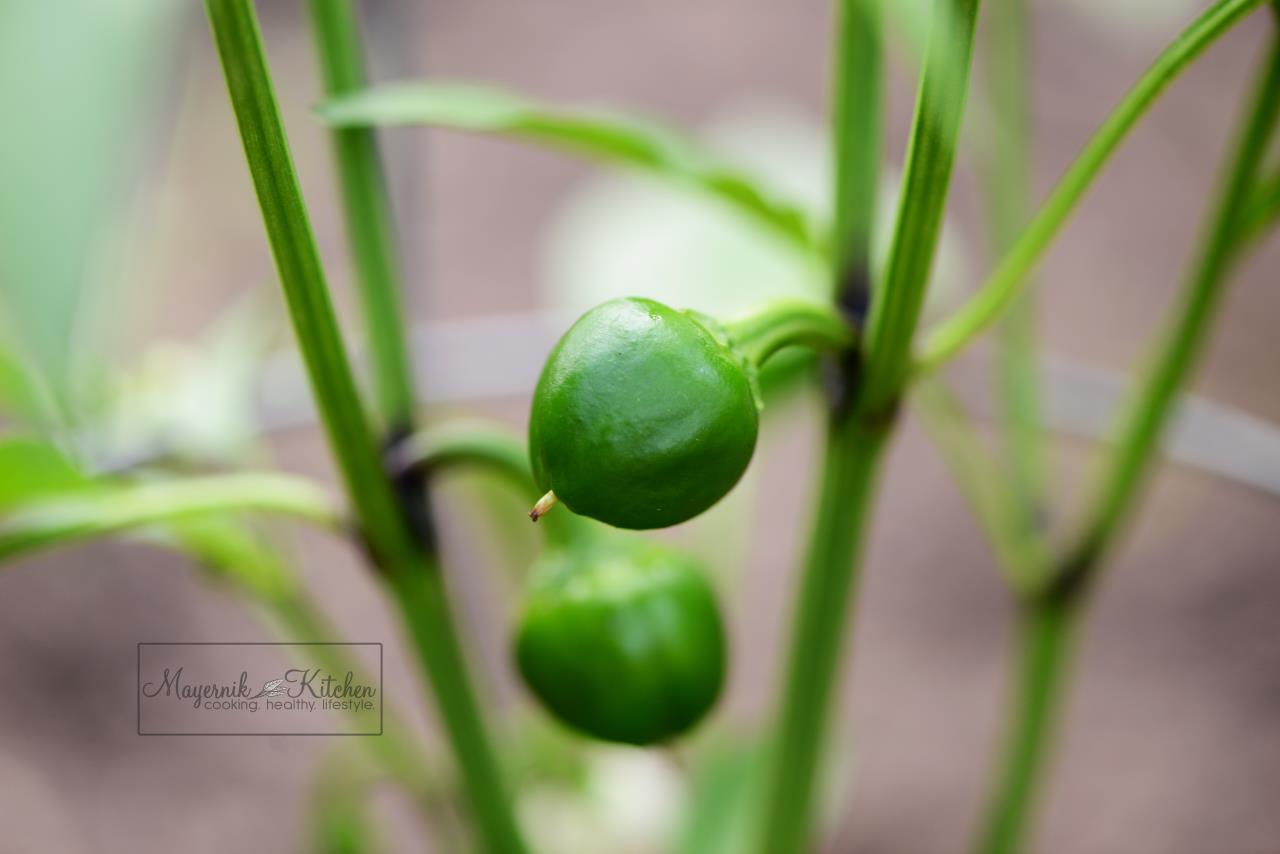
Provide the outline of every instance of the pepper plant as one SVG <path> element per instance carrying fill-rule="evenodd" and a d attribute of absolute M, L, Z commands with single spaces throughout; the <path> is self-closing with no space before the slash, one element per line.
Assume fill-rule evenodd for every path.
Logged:
<path fill-rule="evenodd" d="M 141 530 L 197 557 L 252 598 L 282 635 L 309 640 L 335 637 L 283 558 L 242 525 L 243 514 L 283 514 L 357 543 L 396 609 L 409 645 L 419 661 L 454 761 L 443 783 L 433 771 L 440 764 L 389 715 L 386 736 L 366 740 L 369 763 L 420 803 L 434 831 L 446 833 L 440 794 L 457 784 L 475 844 L 491 852 L 527 851 L 510 778 L 495 737 L 453 615 L 428 487 L 443 469 L 488 469 L 504 477 L 527 499 L 546 545 L 530 574 L 511 630 L 513 667 L 544 711 L 582 739 L 669 746 L 712 714 L 730 656 L 715 592 L 697 558 L 621 529 L 661 529 L 696 517 L 724 497 L 749 467 L 764 411 L 766 363 L 784 350 L 820 353 L 822 369 L 797 374 L 824 390 L 825 424 L 816 504 L 799 568 L 789 647 L 765 741 L 766 761 L 750 789 L 749 848 L 767 854 L 812 850 L 820 843 L 815 804 L 859 567 L 889 448 L 907 407 L 925 422 L 985 532 L 1018 611 L 1011 706 L 975 851 L 1012 852 L 1027 848 L 1071 671 L 1071 654 L 1090 595 L 1155 463 L 1161 432 L 1196 366 L 1237 259 L 1280 216 L 1280 178 L 1265 163 L 1280 110 L 1280 39 L 1263 0 L 1218 0 L 1187 26 L 1128 90 L 1043 201 L 1031 199 L 1026 0 L 988 0 L 987 90 L 970 93 L 978 0 L 930 0 L 913 118 L 896 210 L 876 205 L 882 169 L 886 18 L 908 13 L 881 0 L 836 0 L 830 120 L 833 217 L 827 223 L 672 129 L 611 114 L 543 103 L 492 87 L 428 82 L 370 86 L 365 79 L 357 16 L 351 0 L 308 0 L 327 99 L 315 111 L 330 131 L 369 357 L 367 384 L 358 380 L 339 329 L 295 170 L 251 0 L 205 0 L 209 21 L 294 332 L 346 499 L 336 502 L 322 486 L 281 472 L 183 473 L 157 466 L 109 472 L 87 470 L 67 436 L 6 438 L 0 456 L 25 485 L 0 496 L 0 558 L 80 539 Z M 395 231 L 375 131 L 391 125 L 422 125 L 503 136 L 646 173 L 717 200 L 759 233 L 824 266 L 829 282 L 825 297 L 767 302 L 739 316 L 713 317 L 636 294 L 595 307 L 570 327 L 549 355 L 532 399 L 527 445 L 489 424 L 421 424 L 405 327 Z M 1242 114 L 1186 280 L 1077 515 L 1066 515 L 1048 490 L 1031 283 L 1036 266 L 1125 137 L 1165 89 L 1221 35 L 1246 19 L 1271 31 L 1251 87 L 1241 86 Z M 981 287 L 938 325 L 920 330 L 967 103 L 980 95 L 996 125 L 984 173 L 996 265 Z M 991 452 L 946 384 L 946 363 L 995 326 L 1001 447 Z M 358 786 L 319 787 L 320 844 L 351 851 L 374 845 L 360 821 Z M 887 261 L 874 265 L 870 238 L 878 219 L 893 222 Z"/>

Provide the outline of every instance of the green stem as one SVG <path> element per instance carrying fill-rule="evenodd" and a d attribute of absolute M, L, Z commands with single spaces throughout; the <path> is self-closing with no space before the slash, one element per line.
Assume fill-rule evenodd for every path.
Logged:
<path fill-rule="evenodd" d="M 414 433 L 392 448 L 389 454 L 389 462 L 395 471 L 417 470 L 428 476 L 448 469 L 470 467 L 486 469 L 501 475 L 531 501 L 537 501 L 543 494 L 534 481 L 526 445 L 506 430 L 484 421 L 457 419 Z M 565 510 L 542 516 L 538 524 L 551 543 L 561 544 L 590 537 L 587 519 Z"/>
<path fill-rule="evenodd" d="M 1042 789 L 1054 731 L 1068 677 L 1076 625 L 1080 609 L 1077 597 L 1059 595 L 1023 603 L 1019 618 L 1016 667 L 1011 695 L 1009 724 L 1006 730 L 1003 761 L 991 792 L 988 809 L 982 823 L 976 847 L 978 854 L 1013 854 L 1023 849 L 1030 826 L 1032 808 Z"/>
<path fill-rule="evenodd" d="M 849 324 L 836 310 L 828 306 L 796 300 L 772 302 L 762 309 L 747 316 L 722 323 L 723 328 L 737 350 L 755 366 L 762 366 L 773 354 L 788 346 L 805 346 L 819 350 L 845 350 L 853 344 L 854 336 Z"/>
<path fill-rule="evenodd" d="M 1126 134 L 1176 76 L 1223 33 L 1266 0 L 1219 0 L 1189 26 L 1157 59 L 1122 100 L 1066 172 L 1042 207 L 981 289 L 963 307 L 928 333 L 915 367 L 920 373 L 934 370 L 968 344 L 1006 309 L 1025 285 L 1027 276 Z"/>
<path fill-rule="evenodd" d="M 978 0 L 935 0 L 940 10 L 933 17 L 907 153 L 902 194 L 883 285 L 873 303 L 866 338 L 865 382 L 860 397 L 860 406 L 873 413 L 895 405 L 907 377 L 911 359 L 911 345 L 926 292 L 943 215 L 965 102 Z M 952 14 L 951 26 L 943 26 L 946 14 Z"/>
<path fill-rule="evenodd" d="M 406 427 L 413 421 L 414 393 L 400 302 L 402 287 L 397 258 L 392 215 L 374 130 L 370 128 L 335 128 L 331 134 L 341 190 L 348 238 L 358 279 L 373 377 L 374 400 L 385 425 L 393 429 Z M 357 13 L 351 0 L 309 0 L 310 15 L 326 93 L 335 96 L 362 88 L 366 82 Z"/>
<path fill-rule="evenodd" d="M 841 0 L 832 106 L 834 163 L 834 285 L 838 301 L 853 322 L 860 326 L 870 302 L 870 267 L 882 144 L 883 98 L 883 61 L 881 45 L 880 0 Z"/>
<path fill-rule="evenodd" d="M 1135 395 L 1120 433 L 1120 439 L 1080 534 L 1067 551 L 1047 584 L 1027 600 L 1026 626 L 1020 640 L 1021 667 L 1006 762 L 997 779 L 977 850 L 983 854 L 1006 854 L 1020 850 L 1032 818 L 1055 721 L 1066 684 L 1072 629 L 1106 550 L 1133 505 L 1143 474 L 1150 468 L 1159 434 L 1204 342 L 1232 260 L 1240 246 L 1236 239 L 1242 209 L 1280 115 L 1280 33 L 1275 33 L 1269 46 L 1266 66 L 1254 91 L 1251 107 L 1241 126 L 1215 207 L 1173 323 L 1147 377 Z"/>
<path fill-rule="evenodd" d="M 1242 243 L 1249 243 L 1258 239 L 1268 231 L 1280 216 L 1280 174 L 1275 174 L 1260 182 L 1251 195 L 1251 200 L 1243 217 L 1238 240 Z"/>
<path fill-rule="evenodd" d="M 1081 532 L 1066 563 L 1065 572 L 1087 573 L 1095 566 L 1129 513 L 1144 478 L 1151 467 L 1161 433 L 1170 416 L 1179 389 L 1185 385 L 1199 357 L 1225 290 L 1232 262 L 1239 256 L 1237 239 L 1241 216 L 1280 116 L 1280 34 L 1274 34 L 1264 70 L 1256 84 L 1250 109 L 1244 117 L 1209 221 L 1189 277 L 1168 328 L 1143 381 L 1138 385 L 1119 427 L 1115 449 L 1093 495 Z"/>
<path fill-rule="evenodd" d="M 825 743 L 833 686 L 839 683 L 838 673 L 849 610 L 882 457 L 895 423 L 896 405 L 941 220 L 962 113 L 977 6 L 976 0 L 936 0 L 904 176 L 904 189 L 886 281 L 873 302 L 868 336 L 843 359 L 843 389 L 835 395 L 828 425 L 819 501 L 795 608 L 785 684 L 765 782 L 764 823 L 755 849 L 763 854 L 808 851 L 814 811 L 815 772 Z M 847 272 L 835 267 L 833 273 L 842 288 L 847 287 Z M 953 9 L 957 12 L 956 27 L 939 25 Z M 844 216 L 843 222 L 871 221 L 868 214 Z M 845 23 L 840 51 L 852 50 Z M 851 66 L 842 53 L 836 64 L 839 74 Z M 872 28 L 865 38 L 878 39 L 880 33 Z"/>
<path fill-rule="evenodd" d="M 250 0 L 205 0 L 250 169 L 297 337 L 329 442 L 370 551 L 389 584 L 430 681 L 472 810 L 475 828 L 492 852 L 522 852 L 524 848 L 512 815 L 494 752 L 481 724 L 478 705 L 468 677 L 444 589 L 444 580 L 425 531 L 412 525 L 385 470 L 358 395 L 340 336 L 266 65 L 258 24 Z"/>
<path fill-rule="evenodd" d="M 797 597 L 784 685 L 766 780 L 764 826 L 755 849 L 761 854 L 808 851 L 812 829 L 816 772 L 825 739 L 830 706 L 847 623 L 883 448 L 889 437 L 888 429 L 864 429 L 856 420 L 829 424 L 818 504 Z"/>
<path fill-rule="evenodd" d="M 985 170 L 992 246 L 998 258 L 1011 247 L 1026 224 L 1031 181 L 1029 95 L 1027 0 L 996 0 L 990 16 L 991 32 L 987 86 L 996 121 L 994 141 Z M 1037 368 L 1034 290 L 1028 286 L 1000 325 L 997 388 L 1009 476 L 1024 518 L 1018 524 L 1031 529 L 1038 528 L 1044 485 L 1044 448 Z"/>

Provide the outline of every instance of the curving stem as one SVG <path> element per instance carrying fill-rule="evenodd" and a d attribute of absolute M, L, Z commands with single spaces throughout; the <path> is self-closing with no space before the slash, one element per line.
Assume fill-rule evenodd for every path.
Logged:
<path fill-rule="evenodd" d="M 277 104 L 252 0 L 206 0 L 205 4 L 270 245 L 321 420 L 369 552 L 387 584 L 429 681 L 472 811 L 475 828 L 487 850 L 496 854 L 522 854 L 526 849 L 515 820 L 498 760 L 482 719 L 480 703 L 473 688 L 429 528 L 406 512 L 405 496 L 391 480 L 365 414 L 339 329 Z"/>
<path fill-rule="evenodd" d="M 760 367 L 775 353 L 788 346 L 805 346 L 816 350 L 839 351 L 849 349 L 855 342 L 855 336 L 845 319 L 831 306 L 797 300 L 785 300 L 770 303 L 751 314 L 720 324 L 735 349 L 754 366 Z"/>
<path fill-rule="evenodd" d="M 1230 266 L 1239 253 L 1238 233 L 1246 202 L 1280 118 L 1280 34 L 1273 33 L 1263 71 L 1257 83 L 1194 264 L 1173 319 L 1145 379 L 1135 391 L 1109 464 L 1098 484 L 1083 525 L 1044 587 L 1026 600 L 1005 762 L 998 772 L 976 850 L 982 854 L 1012 854 L 1023 849 L 1048 758 L 1053 728 L 1066 687 L 1074 625 L 1080 618 L 1103 557 L 1133 509 L 1142 482 L 1154 460 L 1159 436 L 1208 336 L 1215 310 L 1224 293 Z"/>

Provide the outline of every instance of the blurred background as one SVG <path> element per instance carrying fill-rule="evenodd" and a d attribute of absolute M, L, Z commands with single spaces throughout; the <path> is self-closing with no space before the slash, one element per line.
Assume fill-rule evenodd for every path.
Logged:
<path fill-rule="evenodd" d="M 272 264 L 201 7 L 169 0 L 0 0 L 0 356 L 35 372 L 94 466 L 108 469 L 167 453 L 196 465 L 250 463 L 333 477 L 296 362 Z M 1036 847 L 1059 854 L 1262 854 L 1280 849 L 1280 553 L 1277 389 L 1280 242 L 1271 240 L 1239 269 L 1195 389 L 1199 396 L 1172 448 L 1185 463 L 1165 465 L 1095 597 Z M 304 851 L 315 776 L 340 746 L 322 738 L 144 738 L 135 733 L 135 645 L 142 640 L 237 641 L 272 639 L 251 608 L 174 554 L 144 544 L 113 542 L 66 549 L 6 567 L 0 577 L 0 850 L 18 852 Z M 411 129 L 384 133 L 428 416 L 491 415 L 523 431 L 529 394 L 546 351 L 573 316 L 611 295 L 645 295 L 709 311 L 732 311 L 775 293 L 822 289 L 821 274 L 744 231 L 730 213 L 674 189 L 492 139 Z M 1003 710 L 1011 605 L 984 540 L 923 433 L 909 416 L 892 452 L 871 539 L 836 724 L 827 851 L 948 853 L 963 849 L 978 814 Z M 372 78 L 488 79 L 547 99 L 615 105 L 696 129 L 703 141 L 822 210 L 829 4 L 758 0 L 642 3 L 367 0 L 362 5 Z M 1040 267 L 1040 305 L 1060 507 L 1069 508 L 1116 392 L 1175 293 L 1267 23 L 1259 14 L 1228 35 L 1178 81 L 1122 149 Z M 706 770 L 748 748 L 770 713 L 798 557 L 805 537 L 820 411 L 816 394 L 798 390 L 772 405 L 750 476 L 713 512 L 668 534 L 711 561 L 733 635 L 730 686 L 690 750 Z M 1037 0 L 1033 3 L 1036 195 L 1040 199 L 1144 66 L 1205 4 L 1196 0 Z M 535 544 L 516 502 L 475 479 L 457 478 L 439 487 L 447 571 L 481 685 L 507 729 L 558 744 L 515 683 L 507 654 L 510 606 Z M 681 829 L 682 805 L 702 783 L 666 754 L 595 747 L 579 757 L 572 783 L 533 769 L 519 809 L 546 851 L 661 852 Z M 258 3 L 293 152 L 349 340 L 359 342 L 327 135 L 310 114 L 320 86 L 301 3 Z M 395 621 L 358 556 L 332 539 L 292 532 L 290 545 L 306 584 L 349 640 L 387 644 L 386 693 L 448 766 Z M 983 143 L 982 116 L 970 111 L 930 310 L 951 306 L 990 269 L 975 155 Z M 896 176 L 910 118 L 915 62 L 905 45 L 893 55 L 886 172 Z M 434 851 L 403 799 L 387 792 L 375 804 L 382 837 L 391 851 Z M 955 383 L 977 412 L 987 411 L 987 353 L 980 347 L 954 368 Z"/>

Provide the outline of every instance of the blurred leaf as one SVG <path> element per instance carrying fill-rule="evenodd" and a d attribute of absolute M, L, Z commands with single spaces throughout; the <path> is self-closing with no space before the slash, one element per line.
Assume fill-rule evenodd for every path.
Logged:
<path fill-rule="evenodd" d="M 371 823 L 363 808 L 357 804 L 331 799 L 322 808 L 313 812 L 315 823 L 312 830 L 313 850 L 319 854 L 369 854 L 384 850 L 376 840 Z"/>
<path fill-rule="evenodd" d="M 368 799 L 374 774 L 366 758 L 344 746 L 328 753 L 320 764 L 307 813 L 309 827 L 307 850 L 321 854 L 375 854 L 386 850 L 384 838 L 370 813 Z"/>
<path fill-rule="evenodd" d="M 5 559 L 34 550 L 153 525 L 187 521 L 210 514 L 255 510 L 288 514 L 335 528 L 341 526 L 340 515 L 325 491 L 308 480 L 275 473 L 244 473 L 142 482 L 97 481 L 95 490 L 73 494 L 59 493 L 49 499 L 20 504 L 0 519 L 0 559 Z M 234 547 L 225 542 L 218 546 L 224 550 Z"/>
<path fill-rule="evenodd" d="M 248 521 L 231 514 L 210 514 L 171 522 L 158 532 L 158 536 L 199 562 L 216 578 L 227 581 L 262 601 L 277 601 L 289 598 L 297 592 L 297 582 L 284 560 L 266 539 L 253 528 Z"/>
<path fill-rule="evenodd" d="M 95 484 L 75 467 L 56 447 L 41 439 L 17 436 L 0 437 L 0 510 L 1 514 L 28 503 L 84 493 L 95 489 Z"/>
<path fill-rule="evenodd" d="M 297 587 L 281 557 L 247 522 L 233 514 L 207 514 L 184 517 L 180 506 L 160 500 L 148 502 L 140 495 L 157 488 L 157 484 L 135 484 L 87 476 L 53 445 L 36 437 L 10 436 L 0 438 L 0 554 L 0 558 L 69 538 L 84 537 L 147 524 L 147 516 L 155 516 L 157 524 L 145 531 L 197 559 L 211 571 L 262 599 L 273 600 L 291 595 Z M 165 525 L 160 521 L 164 515 L 174 516 Z M 181 499 L 170 490 L 169 499 Z"/>
<path fill-rule="evenodd" d="M 498 88 L 455 84 L 401 83 L 376 87 L 329 100 L 317 108 L 321 118 L 332 125 L 343 127 L 378 125 L 428 125 L 463 131 L 501 134 L 652 172 L 704 191 L 731 204 L 806 250 L 816 248 L 814 230 L 804 209 L 772 196 L 751 178 L 668 129 L 649 123 L 600 111 L 541 103 Z"/>
<path fill-rule="evenodd" d="M 141 162 L 138 145 L 148 137 L 147 107 L 165 84 L 164 64 L 174 57 L 166 48 L 185 5 L 162 0 L 60 0 L 56 2 L 0 0 L 0 114 L 7 117 L 0 139 L 0 287 L 0 336 L 20 342 L 58 400 L 66 401 L 73 348 L 85 345 L 91 325 L 78 322 L 77 311 L 101 226 L 131 164 Z M 109 323 L 112 317 L 94 318 L 94 323 Z"/>

